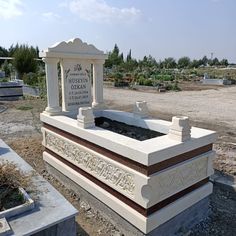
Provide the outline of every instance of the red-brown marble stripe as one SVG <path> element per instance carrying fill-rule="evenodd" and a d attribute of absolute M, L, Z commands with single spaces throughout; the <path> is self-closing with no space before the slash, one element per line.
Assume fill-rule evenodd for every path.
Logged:
<path fill-rule="evenodd" d="M 44 122 L 43 127 L 48 129 L 54 132 L 75 142 L 81 145 L 91 149 L 107 157 L 139 172 L 143 174 L 148 176 L 157 172 L 165 169 L 192 158 L 198 155 L 200 155 L 209 151 L 212 150 L 212 144 L 209 144 L 193 150 L 170 158 L 166 160 L 153 165 L 147 166 L 144 165 L 134 161 L 128 158 L 113 152 L 94 143 L 90 142 L 72 134 L 57 128 L 51 125 L 45 124 Z"/>
<path fill-rule="evenodd" d="M 147 209 L 144 208 L 136 203 L 130 199 L 112 188 L 91 175 L 87 172 L 76 166 L 50 150 L 46 148 L 46 150 L 45 151 L 63 163 L 71 168 L 91 181 L 111 194 L 126 204 L 134 209 L 138 212 L 146 217 L 152 214 L 173 202 L 187 194 L 193 191 L 207 183 L 209 180 L 209 178 L 204 179 L 201 181 L 179 192 Z"/>

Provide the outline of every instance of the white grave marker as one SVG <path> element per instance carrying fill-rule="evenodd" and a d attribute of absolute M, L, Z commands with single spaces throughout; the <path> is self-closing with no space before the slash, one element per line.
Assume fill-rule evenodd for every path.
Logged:
<path fill-rule="evenodd" d="M 40 55 L 45 63 L 46 78 L 47 84 L 47 98 L 48 105 L 44 112 L 51 116 L 66 113 L 68 112 L 73 114 L 78 112 L 78 108 L 83 107 L 93 107 L 94 110 L 104 109 L 103 92 L 103 65 L 108 56 L 103 52 L 92 45 L 81 41 L 78 37 L 70 40 L 57 43 L 41 52 Z M 61 69 L 61 84 L 58 77 L 58 63 L 60 63 Z M 91 80 L 93 80 L 93 97 L 91 94 Z M 62 92 L 62 102 L 60 102 L 60 88 Z M 93 71 L 93 78 L 91 78 L 91 71 Z M 62 104 L 62 107 L 59 105 Z"/>

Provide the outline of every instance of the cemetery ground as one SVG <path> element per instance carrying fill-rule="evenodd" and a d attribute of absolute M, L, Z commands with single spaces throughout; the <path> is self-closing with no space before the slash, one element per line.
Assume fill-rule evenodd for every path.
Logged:
<path fill-rule="evenodd" d="M 199 127 L 211 129 L 217 131 L 219 137 L 214 147 L 217 153 L 216 159 L 213 164 L 216 170 L 232 179 L 236 177 L 236 121 L 235 117 L 236 111 L 236 85 L 231 87 L 219 88 L 197 91 L 170 92 L 162 94 L 134 91 L 126 89 L 104 89 L 104 97 L 109 108 L 114 108 L 120 110 L 132 111 L 132 105 L 135 101 L 142 100 L 147 101 L 150 110 L 151 116 L 162 119 L 171 120 L 172 115 L 185 115 L 190 117 L 191 124 Z M 38 115 L 45 109 L 46 101 L 41 99 L 29 98 L 23 100 L 13 101 L 0 101 L 0 133 L 0 137 L 35 169 L 53 185 L 79 210 L 79 214 L 76 219 L 78 223 L 78 235 L 121 235 L 121 233 L 108 221 L 83 201 L 79 201 L 79 196 L 68 189 L 47 173 L 42 159 L 43 145 L 42 147 L 41 123 Z M 181 235 L 223 235 L 227 236 L 236 235 L 236 195 L 234 191 L 229 191 L 225 188 L 214 186 L 214 192 L 211 197 L 211 206 L 212 214 L 207 219 L 190 231 L 186 232 L 184 228 Z"/>

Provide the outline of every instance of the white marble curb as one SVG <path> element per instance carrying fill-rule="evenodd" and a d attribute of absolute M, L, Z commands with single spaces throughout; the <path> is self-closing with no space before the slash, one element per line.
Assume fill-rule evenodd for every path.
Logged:
<path fill-rule="evenodd" d="M 6 236 L 10 234 L 11 233 L 11 229 L 6 219 L 7 218 L 0 218 L 0 236 Z"/>
<path fill-rule="evenodd" d="M 19 188 L 20 191 L 23 195 L 25 202 L 24 204 L 8 209 L 4 211 L 0 212 L 0 218 L 4 218 L 2 217 L 8 218 L 21 214 L 25 212 L 33 209 L 34 207 L 34 202 L 26 192 L 23 188 Z"/>

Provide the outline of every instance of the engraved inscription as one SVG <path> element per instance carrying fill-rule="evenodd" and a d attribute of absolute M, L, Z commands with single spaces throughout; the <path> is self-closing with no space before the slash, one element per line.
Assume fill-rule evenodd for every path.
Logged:
<path fill-rule="evenodd" d="M 91 102 L 91 91 L 90 78 L 90 74 L 89 65 L 85 64 L 81 64 L 75 63 L 77 64 L 69 64 L 67 69 L 65 69 L 65 80 L 67 83 L 68 94 L 67 98 L 68 100 L 68 104 L 67 104 L 69 107 L 74 106 L 90 106 Z"/>

